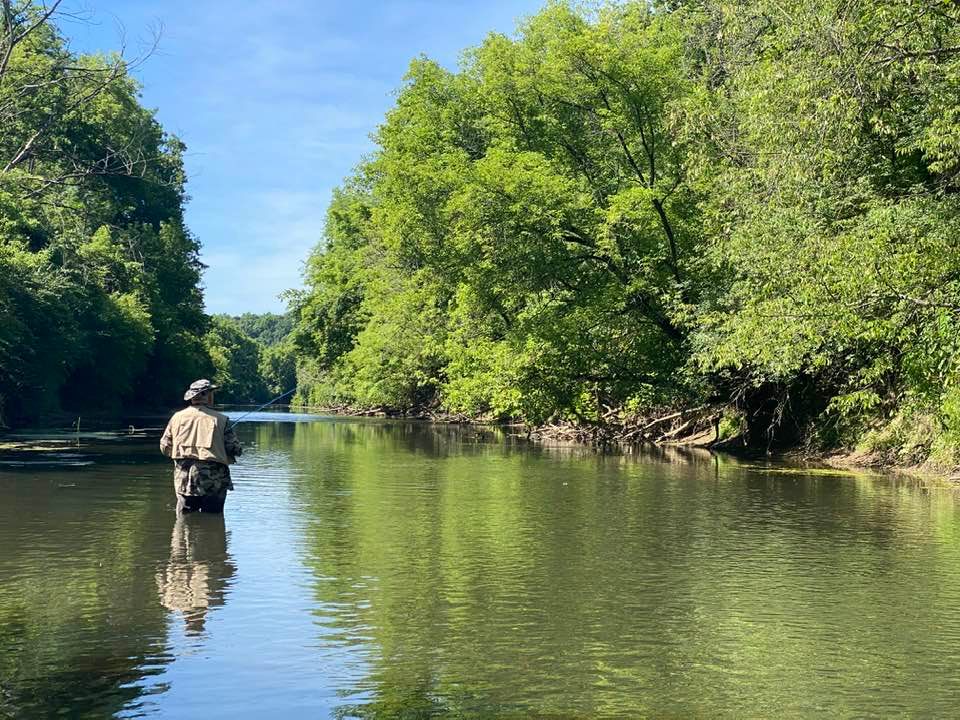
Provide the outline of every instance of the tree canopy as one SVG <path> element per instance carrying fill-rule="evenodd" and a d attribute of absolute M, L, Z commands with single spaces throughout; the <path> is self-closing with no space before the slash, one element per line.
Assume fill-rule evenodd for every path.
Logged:
<path fill-rule="evenodd" d="M 725 405 L 755 442 L 816 442 L 864 446 L 917 457 L 949 453 L 960 437 L 956 352 L 958 311 L 957 174 L 960 169 L 960 63 L 960 15 L 954 2 L 873 0 L 723 2 L 606 3 L 585 7 L 554 1 L 521 25 L 515 37 L 492 34 L 452 72 L 427 58 L 414 59 L 395 103 L 376 134 L 377 149 L 335 193 L 324 236 L 306 265 L 307 290 L 294 301 L 302 400 L 400 407 L 430 404 L 453 410 L 540 422 L 553 415 L 595 421 L 609 407 L 634 409 L 706 402 Z"/>
<path fill-rule="evenodd" d="M 274 386 L 290 381 L 294 373 L 289 352 L 280 342 L 290 331 L 291 320 L 282 316 L 242 316 L 238 324 L 209 318 L 203 310 L 201 246 L 185 225 L 184 143 L 161 128 L 152 111 L 139 104 L 139 86 L 130 73 L 137 60 L 115 55 L 79 55 L 70 51 L 55 22 L 59 2 L 41 5 L 25 1 L 3 0 L 0 6 L 0 222 L 0 424 L 34 419 L 55 410 L 115 410 L 124 402 L 140 408 L 178 405 L 185 385 L 198 377 L 212 377 L 225 386 L 225 398 L 241 402 L 264 401 Z M 245 332 L 276 348 L 263 351 Z"/>
<path fill-rule="evenodd" d="M 673 141 L 672 116 L 686 91 L 676 22 L 637 3 L 606 7 L 591 21 L 564 4 L 553 4 L 527 23 L 517 41 L 498 34 L 467 54 L 462 71 L 453 73 L 426 59 L 414 60 L 397 103 L 378 132 L 379 151 L 334 198 L 325 241 L 307 265 L 310 290 L 300 304 L 299 346 L 311 359 L 306 368 L 323 380 L 312 386 L 314 395 L 346 395 L 364 403 L 400 405 L 434 401 L 469 412 L 542 419 L 558 411 L 590 416 L 602 401 L 661 401 L 690 394 L 696 385 L 681 370 L 688 348 L 689 318 L 704 283 L 699 211 L 684 171 L 685 147 Z"/>
<path fill-rule="evenodd" d="M 200 287 L 199 244 L 184 225 L 183 143 L 162 129 L 151 112 L 138 104 L 138 89 L 124 57 L 75 55 L 49 19 L 56 7 L 4 1 L 0 39 L 0 253 L 0 417 L 35 414 L 59 407 L 105 407 L 125 399 L 146 402 L 168 401 L 181 391 L 184 377 L 204 375 L 211 367 L 200 340 L 207 326 Z"/>
<path fill-rule="evenodd" d="M 549 3 L 511 35 L 491 34 L 452 70 L 424 57 L 413 60 L 392 107 L 375 133 L 376 148 L 332 195 L 322 239 L 306 262 L 305 290 L 292 292 L 289 313 L 208 317 L 203 310 L 199 245 L 184 224 L 183 142 L 164 131 L 140 100 L 124 56 L 72 54 L 50 17 L 57 6 L 0 0 L 0 318 L 0 419 L 39 414 L 47 409 L 175 402 L 185 382 L 205 374 L 230 387 L 223 399 L 255 403 L 298 385 L 300 403 L 397 409 L 427 407 L 536 424 L 556 417 L 594 425 L 610 415 L 709 406 L 725 413 L 725 428 L 757 444 L 800 443 L 866 448 L 900 461 L 935 459 L 956 464 L 960 437 L 960 272 L 958 184 L 960 169 L 960 9 L 946 0 L 799 0 Z"/>

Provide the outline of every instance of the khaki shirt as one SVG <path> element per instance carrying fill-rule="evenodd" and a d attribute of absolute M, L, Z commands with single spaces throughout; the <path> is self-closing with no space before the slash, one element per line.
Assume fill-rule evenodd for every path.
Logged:
<path fill-rule="evenodd" d="M 215 461 L 224 464 L 233 464 L 236 456 L 242 454 L 242 449 L 232 429 L 228 429 L 228 417 L 205 406 L 194 405 L 178 412 L 171 418 L 161 438 L 160 447 L 162 454 L 174 459 L 191 459 Z"/>

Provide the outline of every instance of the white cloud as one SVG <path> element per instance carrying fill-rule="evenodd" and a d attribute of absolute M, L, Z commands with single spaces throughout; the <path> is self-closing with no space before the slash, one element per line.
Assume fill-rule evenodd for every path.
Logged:
<path fill-rule="evenodd" d="M 145 104 L 159 108 L 158 118 L 187 143 L 188 193 L 187 222 L 203 244 L 207 304 L 211 311 L 282 310 L 277 293 L 300 285 L 303 260 L 320 239 L 330 192 L 374 147 L 369 137 L 384 117 L 411 59 L 422 52 L 452 67 L 462 47 L 479 42 L 489 29 L 510 30 L 514 17 L 529 13 L 541 0 L 490 0 L 486 3 L 449 2 L 445 0 L 377 0 L 351 4 L 326 0 L 270 0 L 266 2 L 227 2 L 223 0 L 98 0 L 95 14 L 104 27 L 89 26 L 88 49 L 116 47 L 113 15 L 133 34 L 159 20 L 165 25 L 159 53 L 136 71 L 144 82 Z"/>
<path fill-rule="evenodd" d="M 283 309 L 283 304 L 276 296 L 284 290 L 300 287 L 304 261 L 321 238 L 324 218 L 331 191 L 312 191 L 272 188 L 244 194 L 229 218 L 217 213 L 203 219 L 218 223 L 218 235 L 225 238 L 212 243 L 203 251 L 202 259 L 208 266 L 205 276 L 207 307 L 210 312 L 278 311 Z"/>

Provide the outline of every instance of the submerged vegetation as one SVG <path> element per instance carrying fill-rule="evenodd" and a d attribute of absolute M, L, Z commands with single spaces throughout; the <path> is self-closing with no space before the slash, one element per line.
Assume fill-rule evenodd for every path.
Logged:
<path fill-rule="evenodd" d="M 957 171 L 960 167 L 960 11 L 953 2 L 872 0 L 703 2 L 613 3 L 587 10 L 556 2 L 522 24 L 516 38 L 493 34 L 452 72 L 427 59 L 414 60 L 396 102 L 376 135 L 378 149 L 334 195 L 324 239 L 307 263 L 308 290 L 294 300 L 301 401 L 406 408 L 424 405 L 491 417 L 602 423 L 612 410 L 618 417 L 708 405 L 723 411 L 722 431 L 765 445 L 809 443 L 822 447 L 861 447 L 897 460 L 954 462 L 960 436 L 960 392 L 957 359 L 960 259 Z"/>
<path fill-rule="evenodd" d="M 681 418 L 656 436 L 671 438 L 683 422 L 757 445 L 858 449 L 891 462 L 960 462 L 960 368 L 957 357 L 960 304 L 960 10 L 954 2 L 873 0 L 719 2 L 715 0 L 576 4 L 550 2 L 511 37 L 493 33 L 452 71 L 424 57 L 413 61 L 396 101 L 375 135 L 377 147 L 334 194 L 322 239 L 285 316 L 207 317 L 202 310 L 200 247 L 184 225 L 183 146 L 141 106 L 125 59 L 73 55 L 39 5 L 5 2 L 0 58 L 0 416 L 8 420 L 54 408 L 175 401 L 185 380 L 210 373 L 229 388 L 223 400 L 259 402 L 298 384 L 300 404 L 402 410 L 421 408 L 523 422 L 623 427 L 648 438 L 646 418 Z"/>

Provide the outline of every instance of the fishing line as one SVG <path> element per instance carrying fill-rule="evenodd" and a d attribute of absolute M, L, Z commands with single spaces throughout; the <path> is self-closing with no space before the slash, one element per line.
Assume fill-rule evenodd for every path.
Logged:
<path fill-rule="evenodd" d="M 228 429 L 231 429 L 244 418 L 259 411 L 278 400 L 283 398 L 295 392 L 298 388 L 294 387 L 294 388 L 270 400 L 257 408 L 242 415 L 228 425 Z"/>

